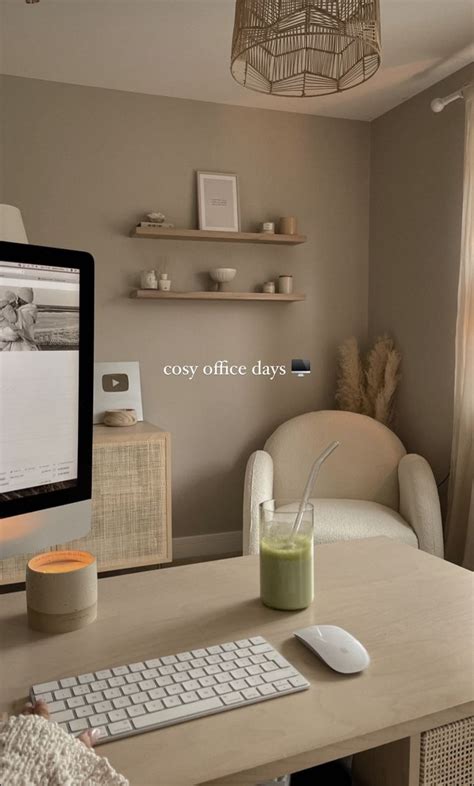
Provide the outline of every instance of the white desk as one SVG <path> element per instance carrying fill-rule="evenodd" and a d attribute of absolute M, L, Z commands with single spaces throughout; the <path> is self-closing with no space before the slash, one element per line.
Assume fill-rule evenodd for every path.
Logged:
<path fill-rule="evenodd" d="M 25 695 L 30 684 L 257 634 L 265 636 L 310 680 L 312 687 L 308 691 L 100 746 L 100 751 L 136 786 L 245 785 L 377 746 L 386 746 L 381 752 L 393 756 L 392 740 L 403 740 L 397 751 L 397 784 L 415 784 L 417 733 L 474 714 L 472 667 L 472 574 L 415 549 L 381 538 L 319 546 L 316 552 L 316 597 L 313 606 L 304 612 L 284 613 L 264 608 L 258 599 L 258 557 L 244 557 L 105 579 L 99 582 L 99 619 L 84 630 L 49 638 L 26 628 L 24 593 L 2 595 L 0 619 L 1 663 L 0 710 Z M 317 622 L 337 624 L 349 630 L 367 646 L 373 662 L 365 674 L 347 677 L 332 672 L 291 636 L 294 629 Z"/>

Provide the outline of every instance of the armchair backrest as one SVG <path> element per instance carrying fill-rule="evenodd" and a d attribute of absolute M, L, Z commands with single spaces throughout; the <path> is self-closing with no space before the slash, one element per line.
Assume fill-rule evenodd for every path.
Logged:
<path fill-rule="evenodd" d="M 339 440 L 342 444 L 323 465 L 312 496 L 319 498 L 335 498 L 358 499 L 377 502 L 398 511 L 399 499 L 398 475 L 397 471 L 399 462 L 406 452 L 404 446 L 395 434 L 382 424 L 367 416 L 345 411 L 317 411 L 296 417 L 279 426 L 267 441 L 264 448 L 272 457 L 274 464 L 274 497 L 300 499 L 312 463 L 319 453 L 333 440 Z"/>

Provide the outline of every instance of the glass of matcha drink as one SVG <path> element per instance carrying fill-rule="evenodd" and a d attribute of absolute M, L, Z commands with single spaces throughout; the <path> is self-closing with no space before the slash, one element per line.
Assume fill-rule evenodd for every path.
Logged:
<path fill-rule="evenodd" d="M 269 607 L 281 610 L 300 610 L 309 606 L 314 598 L 313 549 L 314 512 L 312 504 L 305 503 L 297 533 L 293 531 L 300 503 L 274 499 L 261 503 L 260 508 L 260 585 L 262 602 Z"/>

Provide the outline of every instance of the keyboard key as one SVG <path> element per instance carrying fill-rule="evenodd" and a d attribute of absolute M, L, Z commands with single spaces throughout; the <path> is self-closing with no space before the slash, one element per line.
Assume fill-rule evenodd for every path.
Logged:
<path fill-rule="evenodd" d="M 232 692 L 232 689 L 229 683 L 225 684 L 219 684 L 214 688 L 215 692 L 219 695 L 221 695 Z M 185 700 L 183 696 L 183 701 Z"/>
<path fill-rule="evenodd" d="M 166 676 L 171 674 L 175 672 L 175 670 L 174 666 L 170 665 L 167 665 L 163 666 L 158 669 L 161 676 Z"/>
<path fill-rule="evenodd" d="M 242 693 L 245 699 L 250 700 L 256 698 L 258 698 L 260 694 L 256 688 L 244 688 L 243 690 L 242 688 Z"/>
<path fill-rule="evenodd" d="M 96 672 L 95 674 L 98 680 L 106 680 L 112 677 L 112 673 L 110 669 L 104 669 L 106 670 L 101 670 Z"/>
<path fill-rule="evenodd" d="M 180 705 L 181 705 L 181 701 L 179 697 L 177 696 L 173 696 L 171 697 L 167 697 L 163 699 L 163 703 L 165 707 L 170 708 L 176 707 Z"/>
<path fill-rule="evenodd" d="M 88 694 L 90 690 L 88 685 L 79 685 L 72 688 L 72 691 L 75 696 L 80 696 Z"/>
<path fill-rule="evenodd" d="M 64 678 L 59 681 L 61 688 L 70 688 L 76 685 L 77 685 L 77 678 L 73 677 L 68 677 L 70 678 Z"/>
<path fill-rule="evenodd" d="M 185 682 L 189 680 L 189 673 L 187 672 L 182 672 L 184 673 L 173 675 L 172 678 L 173 682 L 177 684 L 179 684 Z"/>
<path fill-rule="evenodd" d="M 246 681 L 250 687 L 260 686 L 263 682 L 262 678 L 259 674 L 254 676 L 250 676 L 246 678 Z"/>
<path fill-rule="evenodd" d="M 43 701 L 48 704 L 53 701 L 54 701 L 53 696 L 54 695 L 50 692 L 42 694 L 35 694 L 35 696 L 37 700 L 41 699 Z"/>
<path fill-rule="evenodd" d="M 166 688 L 165 690 L 167 695 L 178 695 L 183 693 L 184 692 L 184 688 L 183 686 L 178 684 L 178 685 L 174 684 L 176 685 L 171 685 Z"/>
<path fill-rule="evenodd" d="M 212 665 L 204 667 L 204 671 L 209 675 L 214 675 L 220 673 L 220 667 L 216 665 Z"/>
<path fill-rule="evenodd" d="M 201 668 L 197 668 L 195 669 L 191 669 L 188 673 L 190 678 L 193 679 L 198 679 L 198 678 L 206 676 L 205 670 Z"/>
<path fill-rule="evenodd" d="M 199 682 L 200 683 L 202 687 L 208 687 L 212 686 L 216 684 L 216 680 L 215 677 L 211 676 L 207 676 L 200 679 Z"/>
<path fill-rule="evenodd" d="M 77 707 L 85 705 L 85 698 L 81 696 L 77 696 L 79 697 L 73 697 L 70 699 L 66 700 L 66 705 L 67 703 L 68 708 L 77 708 Z"/>
<path fill-rule="evenodd" d="M 222 696 L 222 701 L 227 705 L 235 704 L 243 701 L 243 695 L 239 692 L 232 692 Z"/>
<path fill-rule="evenodd" d="M 234 679 L 241 679 L 247 676 L 247 672 L 243 669 L 242 668 L 232 671 L 232 675 Z"/>
<path fill-rule="evenodd" d="M 98 727 L 99 726 L 103 726 L 108 723 L 108 719 L 106 713 L 100 713 L 102 714 L 97 714 L 89 717 L 89 722 L 92 728 Z"/>
<path fill-rule="evenodd" d="M 125 680 L 123 676 L 114 676 L 108 680 L 108 683 L 110 687 L 118 687 L 125 684 Z M 140 680 L 140 675 L 127 675 L 131 677 L 136 677 Z"/>
<path fill-rule="evenodd" d="M 235 691 L 239 691 L 247 687 L 246 681 L 243 679 L 239 679 L 241 680 L 235 680 L 230 683 L 231 688 Z"/>
<path fill-rule="evenodd" d="M 146 713 L 145 705 L 141 704 L 137 704 L 127 708 L 127 714 L 131 717 L 135 717 Z"/>
<path fill-rule="evenodd" d="M 164 697 L 167 695 L 164 688 L 155 688 L 147 692 L 151 700 L 152 699 L 159 699 Z"/>
<path fill-rule="evenodd" d="M 79 676 L 77 677 L 79 684 L 84 685 L 95 681 L 95 675 L 91 673 L 87 673 Z"/>
<path fill-rule="evenodd" d="M 174 654 L 169 656 L 165 656 L 161 658 L 162 663 L 166 665 L 169 665 L 177 662 L 177 658 Z"/>
<path fill-rule="evenodd" d="M 53 691 L 58 690 L 60 686 L 57 681 L 52 681 L 43 683 L 33 686 L 33 691 L 35 695 L 41 694 Z"/>
<path fill-rule="evenodd" d="M 124 708 L 132 704 L 130 697 L 126 696 L 122 696 L 113 700 L 112 702 L 115 708 L 115 709 L 119 709 Z"/>
<path fill-rule="evenodd" d="M 248 675 L 254 675 L 263 673 L 263 668 L 259 665 L 251 665 L 246 668 L 246 671 Z"/>
<path fill-rule="evenodd" d="M 262 667 L 263 671 L 268 672 L 278 669 L 278 665 L 273 661 L 269 661 L 269 662 L 262 664 Z"/>
<path fill-rule="evenodd" d="M 239 648 L 246 648 L 251 646 L 251 642 L 247 639 L 242 639 L 244 640 L 237 640 L 236 643 Z"/>
<path fill-rule="evenodd" d="M 97 692 L 88 694 L 85 698 L 87 703 L 90 704 L 94 704 L 104 700 L 104 694 L 100 691 Z"/>
<path fill-rule="evenodd" d="M 216 675 L 216 681 L 220 684 L 227 683 L 232 681 L 232 675 L 229 673 L 223 673 Z"/>
<path fill-rule="evenodd" d="M 216 697 L 203 700 L 166 709 L 133 719 L 132 723 L 135 729 L 139 730 L 151 726 L 155 726 L 185 717 L 189 717 L 196 714 L 204 714 L 223 707 L 223 703 L 220 698 Z"/>
<path fill-rule="evenodd" d="M 277 691 L 280 692 L 286 691 L 291 689 L 291 686 L 288 680 L 279 680 L 273 684 Z"/>
<path fill-rule="evenodd" d="M 191 660 L 193 659 L 193 655 L 189 652 L 182 652 L 184 653 L 180 653 L 176 656 L 178 660 L 178 661 L 182 662 Z"/>
<path fill-rule="evenodd" d="M 142 691 L 146 691 L 155 688 L 155 681 L 151 679 L 147 680 L 144 680 L 138 683 L 139 689 Z"/>
<path fill-rule="evenodd" d="M 110 735 L 113 736 L 126 733 L 133 730 L 133 727 L 130 720 L 123 720 L 119 722 L 112 723 L 107 727 Z M 134 722 L 137 720 L 136 718 Z"/>
<path fill-rule="evenodd" d="M 278 680 L 285 680 L 290 678 L 296 676 L 296 671 L 292 668 L 281 670 L 276 670 L 269 673 L 265 673 L 261 676 L 265 682 L 275 682 Z"/>
<path fill-rule="evenodd" d="M 86 705 L 81 707 L 76 708 L 75 712 L 77 717 L 80 718 L 84 718 L 89 717 L 95 714 L 96 714 L 96 710 L 91 706 Z"/>
<path fill-rule="evenodd" d="M 152 669 L 147 669 L 143 670 L 142 675 L 144 679 L 150 679 L 158 677 L 159 675 L 158 669 L 154 668 L 150 668 Z"/>
<path fill-rule="evenodd" d="M 258 686 L 258 691 L 264 696 L 274 694 L 277 692 L 275 687 L 273 685 L 269 684 Z"/>
<path fill-rule="evenodd" d="M 301 676 L 297 676 L 289 679 L 289 681 L 293 687 L 302 687 L 308 685 L 307 681 Z"/>
<path fill-rule="evenodd" d="M 251 665 L 251 660 L 247 657 L 241 657 L 237 659 L 236 659 L 235 663 L 237 667 L 242 668 L 242 667 L 246 667 Z"/>
<path fill-rule="evenodd" d="M 145 664 L 142 662 L 136 662 L 138 663 L 133 663 L 129 665 L 129 670 L 132 672 L 143 672 L 145 669 Z"/>
<path fill-rule="evenodd" d="M 122 676 L 129 673 L 129 667 L 127 666 L 121 666 L 113 668 L 112 667 L 112 672 L 114 676 Z"/>
<path fill-rule="evenodd" d="M 48 709 L 50 713 L 51 714 L 66 709 L 66 706 L 65 701 L 61 700 L 62 701 L 57 701 L 49 703 L 48 705 Z"/>
<path fill-rule="evenodd" d="M 258 654 L 265 653 L 270 651 L 274 651 L 270 644 L 269 645 L 266 641 L 265 643 L 254 646 L 250 648 L 253 654 Z"/>
<path fill-rule="evenodd" d="M 103 692 L 104 694 L 105 699 L 111 700 L 112 699 L 119 698 L 122 694 L 122 692 L 120 688 L 109 688 Z M 128 686 L 124 686 L 125 689 Z"/>
<path fill-rule="evenodd" d="M 141 703 L 144 703 L 149 700 L 150 694 L 147 692 L 139 692 L 141 693 L 134 694 L 131 698 L 132 703 L 137 705 Z M 160 698 L 158 697 L 152 697 L 155 698 Z"/>
<path fill-rule="evenodd" d="M 250 643 L 253 645 L 265 644 L 267 642 L 266 641 L 263 637 L 259 636 L 250 639 Z"/>
<path fill-rule="evenodd" d="M 133 673 L 132 673 L 125 675 L 125 680 L 127 684 L 132 684 L 139 683 L 143 678 L 141 673 L 137 672 Z"/>
<path fill-rule="evenodd" d="M 234 670 L 235 666 L 234 662 L 225 662 L 227 663 L 222 663 L 221 666 L 222 671 L 230 671 Z"/>
<path fill-rule="evenodd" d="M 183 689 L 187 692 L 197 690 L 200 686 L 199 682 L 196 680 L 189 680 L 191 681 L 184 682 L 183 685 Z"/>
<path fill-rule="evenodd" d="M 97 713 L 104 713 L 113 710 L 113 706 L 110 700 L 98 703 L 99 704 L 95 705 L 95 709 Z"/>
<path fill-rule="evenodd" d="M 223 652 L 223 648 L 219 645 L 215 645 L 210 647 L 207 650 L 210 656 L 214 656 L 218 654 Z"/>
<path fill-rule="evenodd" d="M 69 721 L 75 720 L 75 716 L 73 710 L 63 710 L 65 711 L 58 712 L 51 715 L 51 720 L 57 723 L 63 723 Z"/>
<path fill-rule="evenodd" d="M 229 642 L 222 645 L 222 648 L 224 652 L 229 652 L 234 651 L 238 649 L 237 644 L 233 642 Z"/>
<path fill-rule="evenodd" d="M 155 681 L 158 687 L 164 687 L 173 683 L 173 681 L 170 676 L 164 676 L 156 679 Z"/>
<path fill-rule="evenodd" d="M 182 702 L 187 703 L 189 703 L 200 700 L 197 694 L 194 690 L 191 690 L 191 691 L 184 693 L 181 697 Z"/>
<path fill-rule="evenodd" d="M 255 654 L 250 656 L 250 659 L 253 664 L 261 664 L 265 662 L 266 662 L 266 660 L 263 654 Z"/>
<path fill-rule="evenodd" d="M 209 656 L 209 658 L 196 658 L 189 662 L 189 666 L 193 668 L 199 668 L 203 667 L 207 664 L 205 663 L 211 662 L 209 659 L 213 657 L 216 658 L 219 656 Z"/>
<path fill-rule="evenodd" d="M 107 680 L 96 680 L 95 682 L 91 683 L 90 684 L 90 688 L 92 692 L 102 691 L 108 688 L 108 684 Z"/>
<path fill-rule="evenodd" d="M 149 702 L 145 705 L 147 712 L 155 712 L 155 711 L 163 709 L 164 705 L 163 701 L 159 700 L 155 700 Z"/>
<path fill-rule="evenodd" d="M 138 684 L 134 683 L 136 684 L 128 684 L 123 686 L 119 689 L 125 695 L 132 695 L 138 693 L 140 690 Z M 114 690 L 116 689 L 112 689 L 110 690 Z"/>
<path fill-rule="evenodd" d="M 89 728 L 89 724 L 87 720 L 88 719 L 79 719 L 77 720 L 72 720 L 69 725 L 70 731 L 73 732 L 78 732 L 86 729 Z"/>
<path fill-rule="evenodd" d="M 158 668 L 161 664 L 162 666 L 162 659 L 158 658 L 157 658 L 145 661 L 145 664 L 147 668 Z"/>
<path fill-rule="evenodd" d="M 113 710 L 108 713 L 110 721 L 115 722 L 117 722 L 128 718 L 126 711 L 124 710 L 126 709 L 120 709 L 116 710 Z"/>
<path fill-rule="evenodd" d="M 226 651 L 221 655 L 222 661 L 227 662 L 233 661 L 238 657 L 236 653 L 231 651 Z"/>
<path fill-rule="evenodd" d="M 203 648 L 199 648 L 192 651 L 191 652 L 193 658 L 202 658 L 206 656 L 207 655 L 207 651 Z M 209 648 L 209 653 L 211 650 L 211 648 Z"/>
<path fill-rule="evenodd" d="M 215 690 L 211 687 L 204 687 L 206 688 L 202 688 L 197 691 L 198 694 L 201 699 L 205 699 L 210 698 L 216 695 Z"/>

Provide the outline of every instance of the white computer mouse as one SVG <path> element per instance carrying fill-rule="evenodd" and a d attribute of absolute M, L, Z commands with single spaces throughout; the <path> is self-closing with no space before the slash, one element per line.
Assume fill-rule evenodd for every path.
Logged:
<path fill-rule="evenodd" d="M 345 630 L 337 626 L 329 625 L 315 625 L 296 631 L 294 635 L 306 646 L 326 663 L 329 667 L 338 672 L 346 674 L 356 673 L 366 669 L 370 662 L 370 657 L 366 649 L 358 640 Z"/>

